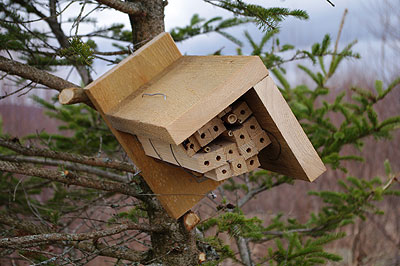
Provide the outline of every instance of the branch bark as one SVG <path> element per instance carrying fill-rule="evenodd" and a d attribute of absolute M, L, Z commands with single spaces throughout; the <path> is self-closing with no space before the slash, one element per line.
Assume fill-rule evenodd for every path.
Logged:
<path fill-rule="evenodd" d="M 16 75 L 21 77 L 43 85 L 61 92 L 63 89 L 73 87 L 79 87 L 79 86 L 47 72 L 28 65 L 11 60 L 4 57 L 0 55 L 0 70 L 12 75 Z"/>
<path fill-rule="evenodd" d="M 32 167 L 28 164 L 6 162 L 4 161 L 0 161 L 0 171 L 2 171 L 24 175 L 31 176 L 35 176 L 58 182 L 69 185 L 74 185 L 89 188 L 112 192 L 119 193 L 137 198 L 145 201 L 148 199 L 143 195 L 141 195 L 136 192 L 135 188 L 126 184 L 92 178 L 84 176 L 78 175 L 74 173 L 67 171 L 63 171 L 41 168 Z"/>
<path fill-rule="evenodd" d="M 104 158 L 90 157 L 82 155 L 53 151 L 45 149 L 40 149 L 32 146 L 28 147 L 23 147 L 20 143 L 0 138 L 0 146 L 10 149 L 19 154 L 27 156 L 43 157 L 72 162 L 77 163 L 93 166 L 109 168 L 113 169 L 132 173 L 136 173 L 136 170 L 134 166 L 130 164 L 122 162 L 109 160 Z"/>
<path fill-rule="evenodd" d="M 126 248 L 122 248 L 118 246 L 106 246 L 105 244 L 97 242 L 94 245 L 93 241 L 89 240 L 90 241 L 82 241 L 75 243 L 71 243 L 74 247 L 83 251 L 92 253 L 96 253 L 102 256 L 132 261 L 137 262 L 143 262 L 147 261 L 151 259 L 150 252 L 140 252 L 136 251 Z M 50 234 L 52 233 L 49 228 L 34 224 L 26 221 L 22 221 L 0 213 L 0 224 L 8 225 L 8 226 L 16 228 L 25 232 L 31 233 L 36 235 L 41 234 Z"/>
<path fill-rule="evenodd" d="M 135 2 L 136 3 L 130 2 L 123 2 L 119 0 L 95 0 L 100 3 L 108 6 L 124 13 L 126 13 L 132 15 L 140 15 L 138 14 L 144 15 L 143 12 L 143 5 L 142 7 L 141 3 Z"/>
<path fill-rule="evenodd" d="M 83 165 L 62 161 L 45 158 L 28 157 L 22 156 L 17 156 L 13 155 L 11 156 L 0 156 L 0 160 L 19 163 L 29 163 L 45 165 L 50 166 L 60 166 L 66 169 L 75 171 L 79 171 L 95 175 L 114 181 L 119 182 L 126 183 L 130 182 L 128 177 L 117 174 L 107 171 L 102 170 L 94 167 Z"/>
<path fill-rule="evenodd" d="M 75 234 L 71 233 L 51 233 L 34 235 L 30 235 L 19 237 L 6 238 L 0 239 L 0 247 L 5 248 L 14 248 L 22 245 L 25 247 L 34 246 L 38 243 L 42 243 L 58 241 L 79 241 L 91 239 L 96 239 L 113 235 L 129 230 L 136 230 L 148 232 L 162 232 L 164 228 L 155 226 L 151 226 L 147 224 L 139 224 L 128 222 L 127 223 L 107 229 L 86 233 L 79 233 Z"/>

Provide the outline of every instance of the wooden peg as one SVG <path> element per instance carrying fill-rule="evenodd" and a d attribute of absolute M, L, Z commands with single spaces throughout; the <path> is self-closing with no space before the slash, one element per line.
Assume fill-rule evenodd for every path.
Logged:
<path fill-rule="evenodd" d="M 231 168 L 233 172 L 233 176 L 236 176 L 248 172 L 246 162 L 244 158 L 242 157 L 238 157 L 230 162 Z"/>
<path fill-rule="evenodd" d="M 252 138 L 258 134 L 262 131 L 262 129 L 258 122 L 254 116 L 251 116 L 250 118 L 245 121 L 243 125 L 246 130 L 251 138 Z"/>
<path fill-rule="evenodd" d="M 252 140 L 255 144 L 256 147 L 258 151 L 260 151 L 266 147 L 271 143 L 271 141 L 266 132 L 264 130 L 260 132 L 257 135 L 252 138 Z"/>
<path fill-rule="evenodd" d="M 246 160 L 246 164 L 248 171 L 249 172 L 250 172 L 256 169 L 260 166 L 260 163 L 258 159 L 258 156 L 254 156 Z"/>
<path fill-rule="evenodd" d="M 234 124 L 238 121 L 238 119 L 237 115 L 236 115 L 232 113 L 230 113 L 226 114 L 223 118 L 222 116 L 222 119 L 225 123 L 233 125 Z"/>
<path fill-rule="evenodd" d="M 232 109 L 232 113 L 236 115 L 239 123 L 244 123 L 245 121 L 252 113 L 251 109 L 249 107 L 246 102 L 242 101 L 244 102 L 239 102 L 235 103 Z"/>

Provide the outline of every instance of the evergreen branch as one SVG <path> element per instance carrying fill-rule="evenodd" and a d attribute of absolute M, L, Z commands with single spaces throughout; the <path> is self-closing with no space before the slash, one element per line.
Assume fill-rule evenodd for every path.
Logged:
<path fill-rule="evenodd" d="M 147 197 L 144 196 L 137 193 L 135 188 L 126 184 L 110 181 L 87 177 L 87 176 L 78 175 L 72 172 L 66 171 L 68 170 L 63 171 L 41 168 L 32 167 L 30 164 L 20 163 L 13 163 L 4 161 L 0 161 L 0 170 L 2 171 L 29 176 L 34 176 L 62 183 L 68 185 L 74 185 L 83 187 L 90 188 L 122 194 L 130 196 L 146 201 Z"/>
<path fill-rule="evenodd" d="M 107 229 L 86 233 L 79 233 L 75 234 L 71 233 L 50 233 L 35 235 L 30 235 L 19 237 L 6 238 L 0 239 L 0 247 L 5 248 L 18 248 L 19 245 L 23 245 L 25 247 L 29 247 L 35 246 L 39 243 L 45 243 L 59 241 L 80 241 L 92 239 L 97 239 L 118 234 L 125 231 L 130 230 L 136 230 L 148 232 L 163 232 L 163 227 L 146 224 L 139 224 L 131 222 L 126 222 L 124 224 Z"/>
<path fill-rule="evenodd" d="M 90 241 L 82 241 L 75 243 L 71 243 L 74 247 L 85 252 L 96 253 L 102 256 L 132 261 L 143 261 L 149 258 L 149 252 L 141 252 L 135 251 L 131 249 L 122 249 L 117 246 L 104 245 L 103 243 Z M 0 213 L 0 223 L 23 231 L 37 235 L 42 234 L 49 234 L 53 233 L 48 228 L 41 225 L 37 225 L 33 223 L 16 219 L 4 214 Z"/>
<path fill-rule="evenodd" d="M 54 160 L 46 158 L 27 157 L 10 155 L 8 156 L 0 156 L 0 160 L 18 163 L 30 163 L 43 165 L 54 166 L 62 167 L 64 169 L 76 171 L 83 172 L 105 178 L 114 181 L 118 182 L 127 183 L 130 181 L 127 177 L 107 171 L 102 170 L 94 167 L 67 162 L 59 160 Z"/>
<path fill-rule="evenodd" d="M 26 156 L 30 156 L 43 157 L 66 161 L 88 165 L 93 166 L 109 168 L 113 169 L 132 173 L 136 173 L 135 167 L 133 165 L 123 162 L 117 161 L 113 161 L 108 159 L 100 158 L 62 152 L 47 150 L 49 149 L 40 149 L 32 146 L 28 147 L 25 147 L 18 143 L 11 140 L 0 138 L 0 146 L 7 148 L 15 152 Z"/>
<path fill-rule="evenodd" d="M 0 55 L 0 70 L 9 74 L 18 76 L 46 86 L 52 89 L 54 89 L 60 92 L 65 88 L 74 87 L 80 87 L 72 83 L 56 76 L 47 72 L 28 65 L 11 60 L 4 57 Z"/>
<path fill-rule="evenodd" d="M 142 5 L 140 3 L 136 2 L 123 2 L 119 0 L 95 0 L 98 2 L 107 6 L 115 9 L 124 13 L 126 13 L 132 15 L 138 15 L 144 13 L 144 9 Z"/>

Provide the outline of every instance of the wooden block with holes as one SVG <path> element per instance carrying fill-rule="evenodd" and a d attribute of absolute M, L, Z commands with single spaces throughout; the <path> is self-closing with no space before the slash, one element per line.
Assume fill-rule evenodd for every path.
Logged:
<path fill-rule="evenodd" d="M 251 109 L 249 107 L 245 101 L 241 101 L 243 102 L 236 102 L 232 108 L 232 113 L 236 115 L 239 123 L 244 123 L 244 122 L 252 113 Z"/>
<path fill-rule="evenodd" d="M 149 42 L 85 88 L 86 93 L 128 155 L 140 170 L 143 177 L 155 194 L 168 195 L 159 197 L 160 202 L 172 217 L 177 218 L 184 214 L 200 200 L 204 194 L 216 188 L 221 182 L 214 181 L 225 177 L 223 171 L 232 176 L 247 173 L 251 168 L 249 162 L 254 156 L 247 159 L 238 149 L 250 140 L 255 143 L 261 168 L 288 175 L 295 178 L 312 181 L 324 172 L 325 168 L 304 132 L 269 75 L 268 71 L 259 56 L 183 56 L 168 33 L 162 33 Z M 214 180 L 210 179 L 199 183 L 187 169 L 202 173 L 214 173 Z M 205 147 L 212 146 L 222 140 L 229 140 L 231 144 L 215 151 L 204 152 Z M 257 121 L 263 133 L 254 133 L 246 123 L 246 121 Z M 149 97 L 144 95 L 163 95 Z M 239 124 L 243 127 L 235 128 Z M 238 147 L 233 148 L 232 143 Z"/>
<path fill-rule="evenodd" d="M 266 147 L 271 143 L 271 141 L 267 134 L 264 130 L 260 131 L 259 131 L 257 135 L 256 135 L 251 138 L 253 143 L 254 143 L 257 150 L 260 151 Z"/>
<path fill-rule="evenodd" d="M 243 124 L 243 128 L 244 127 L 251 138 L 252 138 L 263 130 L 254 116 L 250 116 Z"/>
<path fill-rule="evenodd" d="M 192 156 L 202 148 L 194 136 L 190 136 L 183 144 L 181 144 L 185 151 L 186 151 L 187 155 L 191 157 Z"/>
<path fill-rule="evenodd" d="M 207 177 L 217 181 L 221 181 L 229 178 L 233 176 L 234 174 L 229 163 L 224 165 L 219 167 L 204 174 Z"/>
<path fill-rule="evenodd" d="M 256 170 L 260 165 L 260 163 L 257 156 L 254 156 L 246 160 L 246 164 L 248 172 Z"/>

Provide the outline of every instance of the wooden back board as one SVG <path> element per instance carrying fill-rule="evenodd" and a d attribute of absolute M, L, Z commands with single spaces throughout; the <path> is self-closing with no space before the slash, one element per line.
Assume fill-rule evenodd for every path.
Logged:
<path fill-rule="evenodd" d="M 210 179 L 208 179 L 199 184 L 197 179 L 182 168 L 177 167 L 154 159 L 145 155 L 143 148 L 135 136 L 115 129 L 109 122 L 105 114 L 112 108 L 133 92 L 155 77 L 166 68 L 177 60 L 182 56 L 171 37 L 168 33 L 162 33 L 152 40 L 101 77 L 87 86 L 85 90 L 90 99 L 122 146 L 130 158 L 141 171 L 143 177 L 153 192 L 159 195 L 158 198 L 163 206 L 171 217 L 178 218 L 190 209 L 209 192 L 215 189 L 221 183 Z"/>

